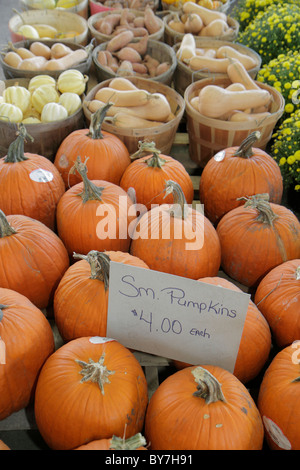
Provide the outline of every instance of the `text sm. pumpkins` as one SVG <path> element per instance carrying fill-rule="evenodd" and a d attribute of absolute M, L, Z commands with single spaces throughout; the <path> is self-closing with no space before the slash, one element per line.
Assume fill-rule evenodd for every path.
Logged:
<path fill-rule="evenodd" d="M 204 207 L 205 214 L 213 224 L 217 224 L 221 217 L 232 209 L 244 203 L 238 198 L 251 196 L 257 194 L 268 193 L 270 202 L 280 204 L 281 202 L 283 190 L 283 183 L 280 169 L 276 161 L 271 156 L 261 149 L 254 147 L 255 143 L 261 134 L 257 131 L 252 133 L 241 143 L 240 147 L 230 147 L 220 151 L 210 159 L 204 168 L 200 178 L 199 191 L 200 200 Z"/>
<path fill-rule="evenodd" d="M 54 292 L 59 282 L 69 265 L 69 258 L 65 247 L 60 239 L 53 231 L 37 220 L 19 214 L 6 216 L 0 209 L 0 286 L 14 290 L 26 296 L 33 304 L 42 309 L 47 307 L 53 299 Z"/>
<path fill-rule="evenodd" d="M 64 181 L 67 188 L 82 181 L 79 174 L 74 173 L 70 174 L 70 171 L 79 156 L 83 161 L 86 160 L 89 178 L 95 180 L 105 180 L 118 185 L 125 170 L 130 163 L 129 153 L 124 143 L 115 135 L 101 129 L 102 123 L 109 105 L 98 109 L 91 117 L 91 121 L 89 129 L 78 129 L 74 131 L 65 138 L 61 144 L 56 154 L 54 162 Z"/>
<path fill-rule="evenodd" d="M 130 249 L 131 254 L 143 260 L 151 269 L 193 279 L 201 277 L 217 275 L 219 269 L 221 258 L 220 242 L 215 229 L 209 220 L 199 211 L 187 205 L 184 195 L 179 185 L 173 181 L 166 181 L 166 194 L 173 193 L 174 204 L 163 204 L 153 208 L 142 215 L 137 224 L 133 233 Z"/>
<path fill-rule="evenodd" d="M 16 140 L 10 145 L 6 156 L 0 159 L 0 208 L 6 215 L 17 214 L 21 214 L 32 218 L 38 220 L 54 231 L 56 218 L 56 209 L 58 202 L 65 191 L 64 183 L 57 169 L 50 160 L 40 155 L 28 152 L 24 153 L 24 141 L 31 138 L 23 124 L 20 124 Z"/>
<path fill-rule="evenodd" d="M 35 397 L 35 417 L 38 428 L 43 438 L 50 448 L 57 450 L 70 450 L 95 440 L 110 438 L 114 435 L 129 438 L 142 430 L 148 399 L 146 379 L 143 370 L 138 361 L 130 351 L 118 342 L 112 339 L 99 337 L 83 337 L 71 341 L 57 349 L 55 353 L 50 356 L 44 365 L 38 379 Z"/>
<path fill-rule="evenodd" d="M 148 268 L 144 262 L 126 252 L 114 251 L 109 251 L 102 253 L 92 250 L 87 255 L 75 254 L 73 256 L 77 261 L 68 268 L 56 289 L 53 303 L 55 322 L 59 332 L 64 341 L 69 341 L 78 337 L 87 336 L 106 336 L 109 286 L 110 261 L 119 262 L 139 267 Z"/>

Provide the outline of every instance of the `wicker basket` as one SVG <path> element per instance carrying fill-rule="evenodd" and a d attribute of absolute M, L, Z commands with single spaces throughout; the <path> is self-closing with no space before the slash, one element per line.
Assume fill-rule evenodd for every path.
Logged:
<path fill-rule="evenodd" d="M 167 85 L 171 85 L 174 73 L 176 68 L 177 62 L 175 53 L 173 49 L 169 46 L 159 41 L 149 40 L 147 50 L 147 54 L 161 62 L 167 62 L 171 64 L 171 65 L 168 71 L 154 78 L 151 78 L 151 80 L 163 83 Z M 93 52 L 92 57 L 94 64 L 97 77 L 99 82 L 110 79 L 116 76 L 116 73 L 111 72 L 101 65 L 97 59 L 98 51 L 106 49 L 107 43 L 102 43 L 95 48 Z"/>
<path fill-rule="evenodd" d="M 170 13 L 164 16 L 163 20 L 165 24 L 164 35 L 165 43 L 172 46 L 176 44 L 181 42 L 185 34 L 174 31 L 169 25 L 170 21 L 179 14 L 179 18 L 182 12 L 174 13 L 170 12 Z M 232 42 L 237 38 L 239 30 L 239 23 L 233 18 L 227 15 L 227 22 L 232 30 L 222 36 L 211 38 L 208 39 L 213 39 Z M 195 39 L 200 37 L 195 35 Z M 203 35 L 202 38 L 206 38 Z"/>
<path fill-rule="evenodd" d="M 45 70 L 36 71 L 24 70 L 20 70 L 5 63 L 4 56 L 0 53 L 0 63 L 3 70 L 3 73 L 6 79 L 25 78 L 31 78 L 37 75 L 46 74 L 51 76 L 57 79 L 60 74 L 62 70 L 57 71 Z M 92 44 L 91 46 L 91 50 L 89 53 L 88 58 L 81 62 L 76 65 L 72 66 L 72 70 L 73 69 L 79 70 L 82 74 L 88 74 L 92 63 Z M 31 43 L 37 41 L 28 39 L 27 40 L 18 42 L 13 45 L 16 48 L 23 47 L 29 49 Z M 79 44 L 63 41 L 59 41 L 61 43 L 67 45 L 70 49 L 75 50 L 86 47 Z M 46 40 L 42 42 L 50 47 L 58 41 L 53 40 Z M 12 50 L 11 46 L 8 44 L 1 52 L 4 54 Z"/>
<path fill-rule="evenodd" d="M 99 1 L 93 0 L 89 0 L 89 4 L 91 15 L 93 15 L 100 12 L 105 11 L 113 10 L 114 8 L 113 6 L 109 7 L 106 6 Z M 138 10 L 143 11 L 148 3 L 151 7 L 151 8 L 154 12 L 158 9 L 159 5 L 159 0 L 142 0 L 141 3 L 141 7 L 139 8 L 135 8 Z M 124 8 L 130 8 L 129 3 L 127 0 L 114 0 L 116 1 L 110 3 L 114 4 L 115 3 L 119 5 L 122 4 Z M 116 8 L 120 8 L 119 6 Z"/>
<path fill-rule="evenodd" d="M 59 31 L 66 33 L 71 32 L 75 32 L 78 34 L 69 38 L 60 38 L 68 42 L 73 42 L 77 44 L 86 45 L 88 41 L 88 32 L 87 20 L 81 16 L 74 13 L 54 9 L 52 10 L 29 10 L 12 16 L 8 23 L 8 27 L 10 32 L 12 42 L 19 42 L 27 39 L 24 36 L 17 33 L 18 30 L 22 24 L 28 24 L 34 26 L 34 24 L 46 24 L 54 27 Z M 44 41 L 44 39 L 42 38 L 38 40 Z"/>
<path fill-rule="evenodd" d="M 228 79 L 215 78 L 217 79 L 202 79 L 190 85 L 186 90 L 184 96 L 186 109 L 187 127 L 189 138 L 189 154 L 191 159 L 200 167 L 204 167 L 209 160 L 219 151 L 232 146 L 238 146 L 248 135 L 254 131 L 258 131 L 262 134 L 255 146 L 264 150 L 271 137 L 275 125 L 282 115 L 284 110 L 284 98 L 276 89 L 266 84 L 259 82 L 255 82 L 260 88 L 268 90 L 271 94 L 273 98 L 271 109 L 271 115 L 266 118 L 260 123 L 252 122 L 233 122 L 210 118 L 202 115 L 191 106 L 190 101 L 193 97 L 198 96 L 201 89 L 210 84 L 218 85 L 226 87 L 233 82 Z"/>
<path fill-rule="evenodd" d="M 187 87 L 192 83 L 205 78 L 227 78 L 227 74 L 221 73 L 213 73 L 206 70 L 196 71 L 191 70 L 188 66 L 181 61 L 177 59 L 177 66 L 174 75 L 174 88 L 183 96 Z M 255 51 L 242 44 L 229 42 L 230 41 L 223 41 L 206 38 L 195 38 L 196 48 L 202 48 L 217 49 L 222 46 L 229 46 L 241 53 L 250 57 L 256 61 L 257 65 L 248 71 L 249 74 L 254 80 L 261 66 L 261 56 Z M 179 43 L 173 46 L 176 55 L 181 43 Z"/>
<path fill-rule="evenodd" d="M 145 129 L 119 128 L 107 122 L 103 122 L 102 129 L 118 136 L 124 143 L 128 149 L 129 153 L 132 154 L 138 150 L 138 142 L 144 140 L 155 142 L 156 148 L 166 155 L 170 152 L 177 130 L 185 109 L 185 103 L 183 98 L 175 90 L 164 84 L 143 78 L 135 77 L 126 77 L 139 88 L 146 90 L 151 93 L 161 93 L 165 95 L 169 102 L 172 113 L 176 116 L 172 120 L 158 127 L 153 127 Z M 111 80 L 107 80 L 97 85 L 90 91 L 86 97 L 87 102 L 92 100 L 100 88 L 107 87 Z M 83 102 L 83 111 L 87 121 L 89 124 L 91 117 L 91 113 Z"/>
<path fill-rule="evenodd" d="M 77 5 L 70 7 L 67 8 L 57 7 L 57 10 L 60 10 L 78 14 L 79 15 L 86 19 L 88 18 L 88 0 L 79 0 Z M 35 2 L 34 0 L 20 0 L 20 2 L 22 9 L 26 11 L 29 10 L 40 10 L 42 9 L 34 6 Z"/>
<path fill-rule="evenodd" d="M 99 32 L 94 26 L 96 22 L 110 14 L 111 14 L 111 11 L 104 11 L 91 16 L 88 20 L 88 27 L 90 34 L 96 41 L 97 45 L 102 43 L 107 42 L 114 36 L 110 35 L 106 35 Z M 149 35 L 149 39 L 155 40 L 160 41 L 158 40 L 163 40 L 164 34 L 164 28 L 165 26 L 163 20 L 160 18 L 158 20 L 161 25 L 159 31 L 153 34 Z M 132 10 L 129 9 L 129 12 L 133 12 L 136 17 L 144 16 L 144 11 Z M 117 8 L 113 13 L 120 13 L 123 11 Z"/>
<path fill-rule="evenodd" d="M 84 119 L 82 106 L 74 114 L 63 120 L 51 123 L 26 124 L 25 126 L 29 135 L 34 138 L 33 143 L 29 140 L 25 142 L 24 148 L 25 152 L 35 153 L 44 156 L 53 162 L 57 151 L 64 138 L 76 129 L 84 127 Z M 15 140 L 18 127 L 16 123 L 10 123 L 0 120 L 0 156 L 2 157 L 6 155 L 10 144 Z M 12 86 L 16 84 L 27 88 L 29 83 L 29 79 L 24 78 L 16 80 L 14 79 L 4 81 L 6 87 Z"/>

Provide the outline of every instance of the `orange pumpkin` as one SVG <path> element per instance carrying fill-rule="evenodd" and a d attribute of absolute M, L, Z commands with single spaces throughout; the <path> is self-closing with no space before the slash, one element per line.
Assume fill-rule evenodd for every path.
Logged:
<path fill-rule="evenodd" d="M 75 170 L 79 172 L 83 181 L 77 184 L 66 191 L 60 200 L 57 207 L 57 226 L 58 234 L 65 246 L 70 256 L 75 252 L 82 254 L 87 254 L 90 250 L 105 251 L 129 251 L 130 239 L 128 227 L 135 218 L 136 211 L 132 201 L 124 190 L 117 185 L 107 181 L 99 180 L 90 181 L 87 176 L 87 166 L 78 159 L 75 165 Z"/>
<path fill-rule="evenodd" d="M 146 446 L 146 441 L 144 437 L 139 433 L 127 439 L 122 438 L 115 436 L 110 437 L 112 438 L 107 439 L 95 440 L 81 446 L 73 450 L 134 450 L 147 450 Z"/>
<path fill-rule="evenodd" d="M 221 265 L 226 273 L 233 279 L 246 286 L 254 288 L 269 271 L 278 265 L 288 260 L 300 257 L 300 224 L 294 213 L 284 206 L 268 202 L 268 195 L 256 195 L 248 198 L 243 206 L 233 209 L 222 217 L 217 227 L 217 231 L 221 245 L 222 258 Z"/>
<path fill-rule="evenodd" d="M 133 233 L 130 249 L 131 254 L 143 260 L 151 269 L 176 275 L 194 279 L 207 276 L 215 276 L 219 269 L 221 257 L 220 244 L 216 231 L 210 221 L 202 214 L 193 208 L 188 207 L 182 191 L 179 185 L 171 180 L 166 183 L 166 193 L 173 192 L 174 204 L 163 204 L 143 214 L 137 224 Z"/>
<path fill-rule="evenodd" d="M 59 282 L 69 265 L 69 258 L 65 247 L 57 235 L 50 229 L 40 222 L 23 215 L 9 215 L 6 217 L 0 209 L 0 286 L 14 290 L 24 295 L 33 303 L 38 307 L 42 309 L 47 307 L 53 299 L 54 292 Z"/>
<path fill-rule="evenodd" d="M 1 342 L 5 349 L 0 362 L 0 420 L 4 419 L 13 413 L 26 407 L 33 399 L 36 382 L 39 373 L 44 362 L 54 352 L 54 339 L 51 327 L 48 321 L 40 310 L 35 306 L 24 296 L 10 289 L 0 288 L 0 336 Z"/>
<path fill-rule="evenodd" d="M 155 147 L 154 143 L 143 142 L 139 144 L 139 149 L 135 154 L 131 156 L 132 162 L 126 169 L 120 181 L 120 186 L 127 192 L 131 186 L 135 189 L 136 202 L 145 206 L 149 210 L 153 204 L 173 203 L 173 196 L 171 193 L 165 197 L 164 193 L 165 181 L 170 180 L 177 182 L 180 186 L 184 194 L 187 203 L 191 205 L 194 195 L 194 190 L 191 178 L 181 163 L 170 156 L 161 154 Z M 145 151 L 147 155 L 143 157 L 141 156 Z"/>
<path fill-rule="evenodd" d="M 265 436 L 269 447 L 273 450 L 300 450 L 300 436 L 299 432 L 300 412 L 299 402 L 300 398 L 300 341 L 298 340 L 277 353 L 265 373 L 259 389 L 258 400 L 258 407 L 261 414 L 265 430 Z"/>
<path fill-rule="evenodd" d="M 11 450 L 1 439 L 0 441 L 0 450 Z"/>
<path fill-rule="evenodd" d="M 263 426 L 259 412 L 251 396 L 246 388 L 233 374 L 219 367 L 209 365 L 189 367 L 178 371 L 166 378 L 159 386 L 150 399 L 145 418 L 145 438 L 150 444 L 150 450 L 261 450 L 263 443 Z"/>
<path fill-rule="evenodd" d="M 79 255 L 73 254 L 75 258 L 80 259 L 68 269 L 61 280 L 55 293 L 53 305 L 54 309 L 55 322 L 61 336 L 65 341 L 69 341 L 78 337 L 94 335 L 105 336 L 106 334 L 108 302 L 109 288 L 109 265 L 110 261 L 119 262 L 140 267 L 148 268 L 144 262 L 133 256 L 128 253 L 108 251 L 103 254 L 93 250 L 86 255 Z"/>
<path fill-rule="evenodd" d="M 57 349 L 55 353 L 50 356 L 44 365 L 38 379 L 35 396 L 35 417 L 38 428 L 43 438 L 49 447 L 56 450 L 67 450 L 74 449 L 93 440 L 108 439 L 113 435 L 122 436 L 126 439 L 134 435 L 142 430 L 148 398 L 147 391 L 147 383 L 142 369 L 138 361 L 130 351 L 118 342 L 112 339 L 96 337 L 84 337 L 73 340 Z"/>
<path fill-rule="evenodd" d="M 204 206 L 205 214 L 213 224 L 217 224 L 223 215 L 236 207 L 241 206 L 243 203 L 239 198 L 256 194 L 268 193 L 270 202 L 280 204 L 282 199 L 283 187 L 282 177 L 280 169 L 277 163 L 271 156 L 261 149 L 252 147 L 260 136 L 260 132 L 253 132 L 245 139 L 239 147 L 230 147 L 220 151 L 207 163 L 201 175 L 199 187 L 199 194 L 201 202 Z"/>
<path fill-rule="evenodd" d="M 59 147 L 54 160 L 54 164 L 60 173 L 67 188 L 81 182 L 80 176 L 75 173 L 71 174 L 69 173 L 79 155 L 83 159 L 87 159 L 87 166 L 90 179 L 97 180 L 105 180 L 118 185 L 122 175 L 127 167 L 131 163 L 128 149 L 122 141 L 116 136 L 108 132 L 101 129 L 102 123 L 109 105 L 99 110 L 91 116 L 91 121 L 89 129 L 78 129 L 69 134 L 62 142 Z"/>
<path fill-rule="evenodd" d="M 58 171 L 51 161 L 40 155 L 29 153 L 24 153 L 24 142 L 26 138 L 30 138 L 26 130 L 24 125 L 20 124 L 19 133 L 16 139 L 10 146 L 8 150 L 7 156 L 0 159 L 0 207 L 2 211 L 8 215 L 15 214 L 22 214 L 40 221 L 53 230 L 55 228 L 56 210 L 57 203 L 65 191 L 64 183 Z"/>
<path fill-rule="evenodd" d="M 257 288 L 255 295 L 255 303 L 266 319 L 269 324 L 276 343 L 281 348 L 287 346 L 300 338 L 300 259 L 293 259 L 281 264 L 270 271 L 261 281 Z"/>
<path fill-rule="evenodd" d="M 271 350 L 271 334 L 269 326 L 264 317 L 254 303 L 250 299 L 237 357 L 233 373 L 242 383 L 246 383 L 254 379 L 260 372 L 267 361 Z M 198 281 L 242 292 L 242 290 L 226 279 L 220 277 L 201 278 Z M 176 368 L 180 369 L 191 365 L 180 361 L 173 361 Z M 198 361 L 201 362 L 200 356 Z"/>

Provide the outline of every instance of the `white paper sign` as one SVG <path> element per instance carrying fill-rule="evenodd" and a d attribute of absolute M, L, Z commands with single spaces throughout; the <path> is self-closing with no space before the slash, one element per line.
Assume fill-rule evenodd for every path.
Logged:
<path fill-rule="evenodd" d="M 197 365 L 211 364 L 220 366 L 233 373 L 249 302 L 250 295 L 225 288 L 185 278 L 147 269 L 140 268 L 111 261 L 110 268 L 108 317 L 107 322 L 107 336 L 114 338 L 129 348 Z"/>

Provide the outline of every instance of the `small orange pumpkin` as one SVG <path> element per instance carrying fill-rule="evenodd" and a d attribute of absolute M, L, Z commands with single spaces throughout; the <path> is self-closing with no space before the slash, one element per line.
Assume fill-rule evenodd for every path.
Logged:
<path fill-rule="evenodd" d="M 83 160 L 87 158 L 87 166 L 89 178 L 95 180 L 105 180 L 118 185 L 125 170 L 130 163 L 129 151 L 123 142 L 116 136 L 108 132 L 100 129 L 107 110 L 111 105 L 107 105 L 91 115 L 91 121 L 89 129 L 78 129 L 69 134 L 63 141 L 59 147 L 55 157 L 54 164 L 60 173 L 67 188 L 81 182 L 80 176 L 75 173 L 71 174 L 69 173 L 79 155 Z"/>

